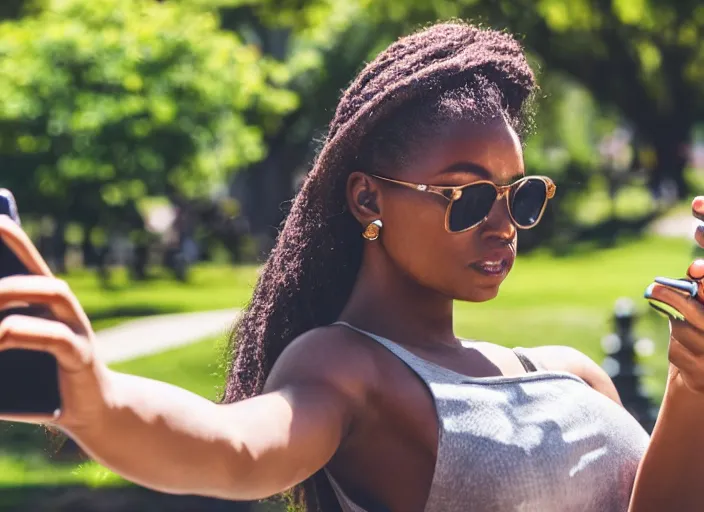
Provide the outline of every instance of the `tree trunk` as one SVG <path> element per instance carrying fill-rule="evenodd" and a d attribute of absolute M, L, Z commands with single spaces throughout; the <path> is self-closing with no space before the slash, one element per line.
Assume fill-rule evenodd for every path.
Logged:
<path fill-rule="evenodd" d="M 58 274 L 65 274 L 67 270 L 66 263 L 67 246 L 65 238 L 67 224 L 65 220 L 57 218 L 54 230 L 52 242 L 55 261 L 55 272 Z"/>
<path fill-rule="evenodd" d="M 83 265 L 85 267 L 91 267 L 97 264 L 97 252 L 92 240 L 91 235 L 94 226 L 90 225 L 83 225 L 83 238 L 81 246 Z"/>
<path fill-rule="evenodd" d="M 295 171 L 303 164 L 308 156 L 308 146 L 300 144 L 292 146 L 272 144 L 268 156 L 262 161 L 239 173 L 236 177 L 231 190 L 232 194 L 241 204 L 243 213 L 249 224 L 250 232 L 260 239 L 258 253 L 265 252 L 271 248 L 271 244 L 277 235 L 277 229 L 288 213 L 295 192 L 293 180 Z"/>
<path fill-rule="evenodd" d="M 651 139 L 656 157 L 655 167 L 652 171 L 650 179 L 650 188 L 657 196 L 669 182 L 674 185 L 677 199 L 685 199 L 688 195 L 687 185 L 685 181 L 684 174 L 689 158 L 689 149 L 691 133 L 691 125 L 678 120 L 673 123 L 664 123 L 651 132 Z"/>

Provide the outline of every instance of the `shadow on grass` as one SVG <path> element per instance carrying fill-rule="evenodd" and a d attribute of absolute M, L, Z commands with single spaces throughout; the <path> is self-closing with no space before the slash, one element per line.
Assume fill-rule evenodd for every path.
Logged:
<path fill-rule="evenodd" d="M 648 226 L 655 220 L 662 215 L 657 212 L 653 212 L 638 218 L 632 219 L 621 219 L 613 218 L 592 226 L 577 231 L 576 236 L 576 242 L 589 241 L 594 242 L 604 247 L 610 247 L 621 241 L 638 238 L 642 236 Z"/>
<path fill-rule="evenodd" d="M 553 255 L 557 257 L 566 257 L 578 253 L 582 253 L 607 248 L 612 248 L 621 243 L 638 240 L 644 236 L 649 225 L 663 214 L 659 212 L 653 212 L 637 218 L 627 219 L 612 218 L 594 225 L 571 230 L 556 238 L 551 245 Z"/>
<path fill-rule="evenodd" d="M 148 511 L 181 512 L 201 511 L 206 512 L 254 512 L 277 509 L 271 508 L 267 509 L 249 502 L 236 502 L 196 496 L 186 496 L 166 494 L 135 486 L 95 489 L 74 486 L 52 487 L 35 486 L 31 487 L 0 489 L 0 511 L 23 512 L 30 510 L 36 512 L 131 512 Z"/>
<path fill-rule="evenodd" d="M 181 313 L 181 309 L 170 307 L 129 306 L 121 306 L 88 313 L 89 318 L 94 329 L 96 331 L 113 327 L 131 320 L 158 315 Z"/>
<path fill-rule="evenodd" d="M 135 318 L 181 312 L 179 309 L 166 307 L 155 307 L 138 305 L 140 306 L 120 306 L 90 313 L 89 316 L 92 321 L 101 321 L 124 318 Z"/>

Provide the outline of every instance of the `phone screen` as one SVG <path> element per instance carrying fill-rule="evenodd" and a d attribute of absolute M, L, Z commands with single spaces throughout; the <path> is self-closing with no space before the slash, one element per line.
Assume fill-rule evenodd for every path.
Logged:
<path fill-rule="evenodd" d="M 61 407 L 58 376 L 58 365 L 54 356 L 49 353 L 29 350 L 12 349 L 0 351 L 0 413 L 25 414 L 39 413 L 44 414 L 52 414 Z M 9 247 L 0 238 L 0 278 L 15 275 L 26 275 L 30 273 Z M 6 214 L 19 223 L 16 205 L 12 194 L 4 189 L 0 189 L 0 214 Z M 49 317 L 47 309 L 36 306 L 0 310 L 0 321 L 12 314 Z"/>

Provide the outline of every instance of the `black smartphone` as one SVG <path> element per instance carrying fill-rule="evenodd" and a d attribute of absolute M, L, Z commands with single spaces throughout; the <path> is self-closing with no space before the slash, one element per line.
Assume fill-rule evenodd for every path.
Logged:
<path fill-rule="evenodd" d="M 0 351 L 0 414 L 56 414 L 61 408 L 58 373 L 58 363 L 54 356 L 45 352 L 17 349 Z M 0 237 L 0 278 L 15 275 L 26 275 L 30 272 Z M 12 194 L 7 189 L 0 189 L 0 214 L 7 215 L 19 224 L 20 222 L 16 203 Z M 10 315 L 14 314 L 49 317 L 47 308 L 30 305 L 31 306 L 0 310 L 0 321 Z"/>

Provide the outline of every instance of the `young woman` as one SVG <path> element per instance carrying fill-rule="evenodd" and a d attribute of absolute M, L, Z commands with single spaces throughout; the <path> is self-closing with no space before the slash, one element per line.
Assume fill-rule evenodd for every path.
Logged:
<path fill-rule="evenodd" d="M 453 332 L 453 299 L 476 302 L 493 299 L 515 260 L 517 230 L 535 227 L 556 187 L 549 178 L 525 175 L 521 146 L 526 106 L 536 84 L 519 44 L 508 35 L 459 23 L 440 24 L 397 41 L 368 65 L 341 98 L 326 142 L 291 211 L 234 336 L 235 354 L 223 401 L 216 404 L 165 383 L 109 371 L 94 355 L 92 329 L 76 298 L 62 281 L 55 280 L 25 234 L 6 219 L 0 220 L 0 234 L 36 275 L 0 280 L 0 305 L 21 302 L 49 304 L 57 321 L 13 316 L 0 324 L 0 346 L 50 351 L 59 358 L 63 409 L 58 417 L 2 418 L 51 424 L 68 434 L 96 460 L 137 484 L 170 493 L 200 494 L 236 500 L 264 498 L 303 484 L 302 498 L 309 510 L 380 511 L 551 511 L 702 510 L 699 481 L 704 470 L 704 304 L 659 286 L 652 294 L 686 313 L 687 321 L 671 321 L 670 374 L 661 414 L 651 440 L 621 405 L 613 384 L 597 364 L 572 348 L 556 346 L 522 349 L 458 339 Z M 694 201 L 695 213 L 704 214 L 704 197 Z M 703 274 L 704 265 L 696 262 L 689 270 Z"/>

